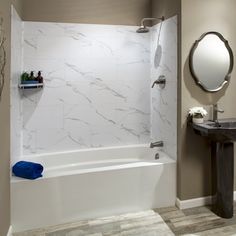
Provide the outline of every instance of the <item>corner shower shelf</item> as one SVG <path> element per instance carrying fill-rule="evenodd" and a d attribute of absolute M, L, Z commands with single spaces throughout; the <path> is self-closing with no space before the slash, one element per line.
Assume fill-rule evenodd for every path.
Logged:
<path fill-rule="evenodd" d="M 19 84 L 19 88 L 22 89 L 34 89 L 43 88 L 44 87 L 44 83 L 34 83 L 30 84 Z"/>

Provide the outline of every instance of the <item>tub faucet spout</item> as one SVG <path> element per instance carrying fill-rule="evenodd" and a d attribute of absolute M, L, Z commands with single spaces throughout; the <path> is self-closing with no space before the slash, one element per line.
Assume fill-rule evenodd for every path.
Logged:
<path fill-rule="evenodd" d="M 154 142 L 150 144 L 150 148 L 159 147 L 163 147 L 164 145 L 163 141 L 156 141 L 158 142 Z"/>

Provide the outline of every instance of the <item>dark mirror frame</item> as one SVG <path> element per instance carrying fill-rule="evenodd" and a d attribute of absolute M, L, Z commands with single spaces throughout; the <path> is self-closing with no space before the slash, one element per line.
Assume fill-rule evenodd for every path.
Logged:
<path fill-rule="evenodd" d="M 234 59 L 233 52 L 228 42 L 223 36 L 223 35 L 218 32 L 212 31 L 210 31 L 205 33 L 197 40 L 196 40 L 191 49 L 189 59 L 189 65 L 190 71 L 197 85 L 199 85 L 204 91 L 209 92 L 216 92 L 220 90 L 229 82 L 233 68 L 234 64 Z M 222 83 L 218 88 L 214 89 L 208 89 L 200 80 L 196 75 L 195 70 L 194 72 L 193 59 L 194 53 L 197 48 L 199 43 L 209 34 L 213 34 L 219 37 L 224 43 L 229 53 L 230 59 L 230 63 L 228 72 L 225 77 L 223 82 Z"/>
<path fill-rule="evenodd" d="M 5 39 L 4 35 L 3 26 L 3 18 L 0 18 L 0 101 L 1 99 L 2 94 L 5 81 L 5 76 L 4 71 L 6 64 L 6 52 L 4 46 Z"/>

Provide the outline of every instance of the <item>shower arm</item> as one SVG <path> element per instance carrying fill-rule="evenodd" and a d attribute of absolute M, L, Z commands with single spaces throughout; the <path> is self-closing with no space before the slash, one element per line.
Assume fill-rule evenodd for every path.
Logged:
<path fill-rule="evenodd" d="M 143 18 L 141 21 L 141 25 L 144 26 L 144 22 L 146 21 L 150 21 L 159 20 L 164 21 L 164 16 L 160 17 L 162 18 Z"/>

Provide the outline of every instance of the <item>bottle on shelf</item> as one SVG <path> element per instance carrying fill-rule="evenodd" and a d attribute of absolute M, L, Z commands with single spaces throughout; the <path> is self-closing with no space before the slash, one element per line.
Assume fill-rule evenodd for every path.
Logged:
<path fill-rule="evenodd" d="M 38 82 L 38 83 L 43 84 L 43 79 L 41 71 L 38 71 L 38 75 L 36 79 Z M 43 86 L 44 85 L 40 86 L 43 87 Z"/>
<path fill-rule="evenodd" d="M 38 71 L 38 75 L 37 78 L 36 78 L 39 83 L 43 83 L 43 79 L 41 71 Z"/>
<path fill-rule="evenodd" d="M 30 76 L 27 72 L 23 72 L 21 76 L 21 83 L 24 84 L 22 83 L 27 83 L 28 79 L 29 81 L 29 76 Z"/>
<path fill-rule="evenodd" d="M 34 71 L 31 71 L 30 73 L 29 80 L 34 81 L 35 79 L 34 75 Z"/>

